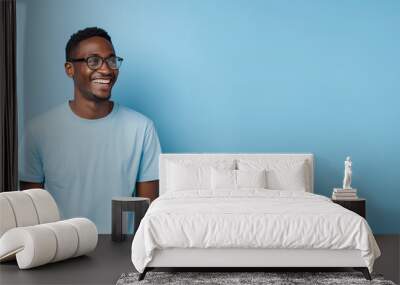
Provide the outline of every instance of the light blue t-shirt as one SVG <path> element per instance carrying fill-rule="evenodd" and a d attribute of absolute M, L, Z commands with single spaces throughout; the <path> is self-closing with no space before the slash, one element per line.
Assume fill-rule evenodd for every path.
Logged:
<path fill-rule="evenodd" d="M 111 205 L 112 197 L 119 196 L 134 196 L 136 182 L 158 180 L 158 162 L 160 151 L 160 146 L 158 137 L 152 121 L 141 114 L 130 109 L 114 103 L 112 112 L 103 118 L 92 120 L 80 118 L 71 111 L 68 102 L 47 112 L 32 120 L 26 128 L 25 135 L 20 145 L 19 177 L 20 181 L 37 182 L 45 182 L 45 187 L 53 196 L 57 203 L 63 218 L 86 217 L 93 221 L 98 228 L 99 233 L 111 233 Z"/>

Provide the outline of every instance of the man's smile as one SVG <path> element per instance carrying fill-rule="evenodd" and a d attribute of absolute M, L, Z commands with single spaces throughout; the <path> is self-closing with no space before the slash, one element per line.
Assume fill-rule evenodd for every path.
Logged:
<path fill-rule="evenodd" d="M 93 83 L 100 84 L 111 84 L 113 81 L 113 77 L 108 75 L 96 75 L 98 76 L 93 76 L 91 80 Z"/>
<path fill-rule="evenodd" d="M 107 76 L 97 76 L 99 77 L 94 77 L 91 81 L 93 87 L 103 89 L 101 90 L 106 90 L 108 91 L 112 89 L 113 83 L 114 82 L 113 77 Z"/>
<path fill-rule="evenodd" d="M 109 84 L 111 83 L 111 79 L 95 79 L 91 81 L 94 83 L 103 84 Z"/>

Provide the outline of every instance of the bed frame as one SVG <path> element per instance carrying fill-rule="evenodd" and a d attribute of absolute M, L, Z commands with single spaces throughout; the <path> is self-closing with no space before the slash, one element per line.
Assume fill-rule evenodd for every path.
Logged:
<path fill-rule="evenodd" d="M 336 268 L 350 267 L 362 272 L 367 281 L 372 279 L 359 250 L 300 249 L 249 249 L 245 248 L 241 249 L 236 248 L 228 249 L 197 249 L 169 248 L 155 251 L 153 259 L 139 276 L 139 280 L 143 279 L 148 271 L 158 268 L 234 268 L 240 271 L 246 271 L 246 269 L 263 268 Z M 308 166 L 308 187 L 305 191 L 313 192 L 314 176 L 314 161 L 313 154 L 161 154 L 159 163 L 160 169 L 160 196 L 166 191 L 166 166 L 168 161 L 191 159 L 202 159 L 213 160 L 246 158 L 279 160 L 282 159 L 305 160 Z"/>

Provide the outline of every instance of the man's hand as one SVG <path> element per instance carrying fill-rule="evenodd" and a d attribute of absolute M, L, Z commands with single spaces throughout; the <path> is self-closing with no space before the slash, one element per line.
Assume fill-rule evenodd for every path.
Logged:
<path fill-rule="evenodd" d="M 136 194 L 138 197 L 142 197 L 149 198 L 151 202 L 158 197 L 159 191 L 158 193 L 159 185 L 159 180 L 153 180 L 155 181 L 137 182 L 136 185 Z"/>
<path fill-rule="evenodd" d="M 20 190 L 25 190 L 29 189 L 38 188 L 44 189 L 44 183 L 28 182 L 24 181 L 20 181 Z"/>

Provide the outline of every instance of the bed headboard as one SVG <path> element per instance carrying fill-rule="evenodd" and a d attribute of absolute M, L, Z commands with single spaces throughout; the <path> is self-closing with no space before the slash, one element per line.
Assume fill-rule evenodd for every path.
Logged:
<path fill-rule="evenodd" d="M 188 153 L 172 153 L 168 154 L 160 154 L 159 167 L 160 180 L 159 185 L 159 193 L 160 195 L 166 192 L 166 169 L 168 162 L 173 161 L 191 160 L 192 161 L 197 159 L 202 160 L 226 160 L 230 159 L 234 160 L 247 159 L 259 159 L 275 161 L 283 160 L 285 161 L 289 160 L 298 161 L 305 161 L 308 169 L 307 173 L 308 187 L 307 192 L 313 192 L 314 178 L 314 159 L 313 154 L 276 154 L 272 153 L 256 154 L 244 154 L 240 153 L 236 154 L 210 153 L 202 153 L 198 154 Z"/>

